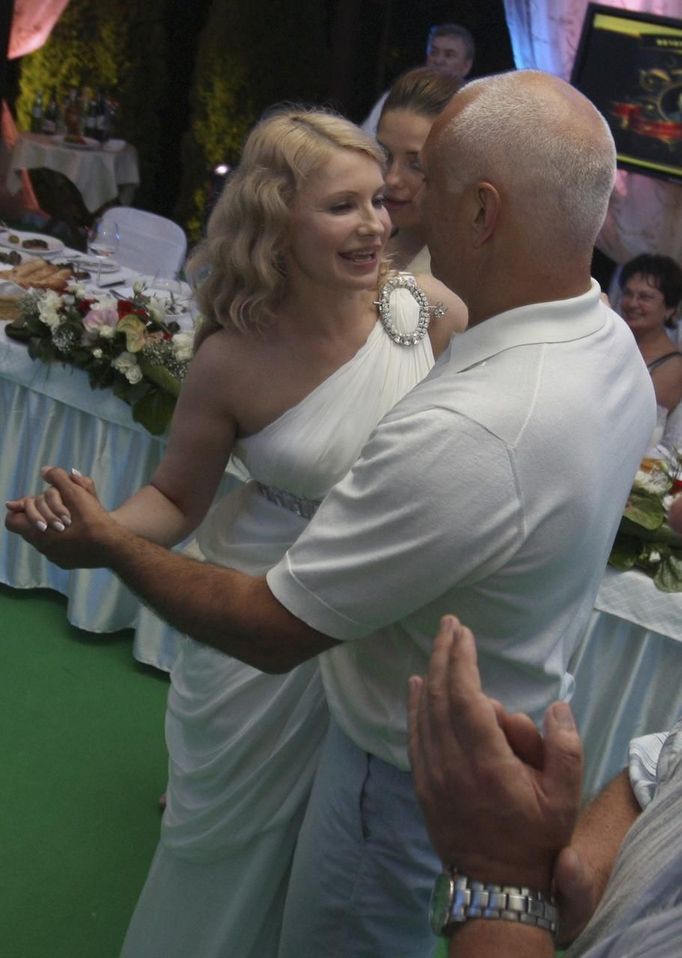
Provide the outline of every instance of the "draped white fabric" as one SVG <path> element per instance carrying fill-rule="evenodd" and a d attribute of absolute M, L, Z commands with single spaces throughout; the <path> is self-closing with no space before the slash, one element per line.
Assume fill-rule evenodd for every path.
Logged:
<path fill-rule="evenodd" d="M 666 253 L 682 261 L 682 187 L 662 180 L 619 170 L 616 185 L 605 224 L 597 243 L 600 249 L 619 264 L 642 252 Z M 517 68 L 537 68 L 569 80 L 589 0 L 553 0 L 552 4 L 544 0 L 504 0 L 505 12 Z M 608 0 L 608 5 L 620 9 L 677 17 L 682 16 L 681 0 Z"/>
<path fill-rule="evenodd" d="M 629 740 L 639 735 L 669 728 L 682 715 L 682 628 L 682 595 L 661 593 L 647 576 L 637 571 L 623 573 L 607 569 L 588 628 L 569 666 L 575 678 L 576 690 L 571 704 L 584 740 L 585 765 L 583 790 L 586 797 L 594 794 L 625 766 Z"/>
<path fill-rule="evenodd" d="M 40 488 L 39 469 L 45 464 L 73 467 L 94 477 L 100 499 L 109 509 L 125 499 L 147 481 L 163 456 L 165 440 L 153 437 L 132 419 L 130 408 L 109 390 L 91 391 L 84 372 L 70 367 L 48 366 L 31 360 L 25 347 L 7 339 L 3 323 L 0 328 L 0 490 L 3 501 Z M 113 574 L 105 570 L 61 570 L 16 536 L 0 536 L 0 582 L 15 588 L 51 588 L 68 597 L 67 618 L 73 625 L 91 632 L 109 632 L 137 625 L 144 609 L 129 590 Z M 143 621 L 154 624 L 153 634 L 136 642 L 135 654 L 140 660 L 169 671 L 176 654 L 177 636 L 169 626 L 147 613 Z M 221 487 L 221 496 L 234 486 L 236 479 L 226 475 Z"/>
<path fill-rule="evenodd" d="M 164 445 L 133 424 L 120 422 L 130 411 L 112 395 L 92 393 L 85 382 L 81 382 L 82 394 L 99 413 L 95 416 L 77 404 L 58 400 L 46 392 L 7 378 L 5 367 L 0 382 L 0 417 L 3 455 L 0 459 L 0 487 L 4 498 L 14 498 L 40 487 L 39 470 L 45 463 L 76 468 L 95 477 L 100 497 L 105 504 L 113 505 L 143 484 L 161 459 Z M 95 632 L 111 631 L 135 625 L 140 604 L 114 575 L 104 570 L 82 571 L 65 571 L 52 564 L 17 536 L 4 535 L 0 540 L 0 581 L 15 588 L 48 587 L 68 596 L 68 619 L 73 625 Z M 85 379 L 81 372 L 45 368 L 31 362 L 26 354 L 27 361 L 43 374 L 51 374 L 51 388 L 71 373 L 76 380 Z M 112 400 L 122 407 L 119 415 L 105 417 Z"/>

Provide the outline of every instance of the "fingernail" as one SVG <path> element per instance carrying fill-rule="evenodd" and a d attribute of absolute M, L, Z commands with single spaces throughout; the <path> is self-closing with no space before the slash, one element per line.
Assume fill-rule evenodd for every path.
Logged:
<path fill-rule="evenodd" d="M 565 702 L 557 702 L 554 706 L 553 713 L 556 724 L 560 727 L 567 729 L 575 729 L 576 727 L 572 711 L 569 704 Z"/>
<path fill-rule="evenodd" d="M 45 475 L 47 471 L 52 467 L 49 466 L 43 466 L 42 468 L 41 466 L 40 473 L 41 475 Z"/>
<path fill-rule="evenodd" d="M 41 520 L 36 523 L 37 528 L 42 532 L 45 532 L 47 529 L 47 524 L 43 521 Z"/>
<path fill-rule="evenodd" d="M 69 516 L 64 515 L 60 517 L 63 524 L 67 527 L 71 526 L 72 521 Z"/>
<path fill-rule="evenodd" d="M 71 474 L 78 477 L 82 477 L 82 474 L 77 468 L 73 467 L 71 469 Z"/>
<path fill-rule="evenodd" d="M 58 521 L 53 522 L 53 527 L 56 531 L 61 532 L 65 531 L 65 527 L 62 522 Z"/>

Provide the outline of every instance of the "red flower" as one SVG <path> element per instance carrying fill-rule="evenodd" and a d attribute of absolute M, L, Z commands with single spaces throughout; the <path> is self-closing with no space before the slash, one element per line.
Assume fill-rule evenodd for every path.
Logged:
<path fill-rule="evenodd" d="M 126 315 L 136 312 L 134 305 L 130 300 L 120 299 L 117 302 L 117 311 L 119 319 Z"/>

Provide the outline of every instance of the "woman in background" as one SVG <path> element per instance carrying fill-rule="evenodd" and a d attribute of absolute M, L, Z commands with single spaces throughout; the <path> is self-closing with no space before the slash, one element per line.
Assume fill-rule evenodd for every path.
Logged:
<path fill-rule="evenodd" d="M 682 399 L 682 354 L 668 332 L 676 330 L 676 317 L 682 297 L 682 269 L 675 260 L 667 256 L 652 254 L 642 254 L 629 261 L 622 267 L 619 279 L 621 291 L 620 312 L 633 333 L 652 379 L 658 405 L 671 413 Z"/>
<path fill-rule="evenodd" d="M 416 68 L 401 75 L 392 86 L 383 108 L 377 130 L 377 140 L 385 151 L 387 160 L 386 183 L 386 206 L 394 228 L 387 249 L 395 269 L 421 274 L 430 272 L 430 256 L 427 248 L 421 206 L 421 197 L 424 181 L 420 158 L 420 154 L 433 123 L 462 85 L 461 79 L 440 71 L 427 68 Z"/>

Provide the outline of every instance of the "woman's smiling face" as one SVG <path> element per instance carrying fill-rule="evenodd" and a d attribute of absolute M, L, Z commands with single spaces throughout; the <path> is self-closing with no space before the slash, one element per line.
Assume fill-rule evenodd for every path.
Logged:
<path fill-rule="evenodd" d="M 309 176 L 299 189 L 291 210 L 288 248 L 285 253 L 288 274 L 292 280 L 303 280 L 331 288 L 362 289 L 373 288 L 377 286 L 382 253 L 390 231 L 390 220 L 384 204 L 384 181 L 379 163 L 364 153 L 340 149 Z"/>
<path fill-rule="evenodd" d="M 377 139 L 387 154 L 386 193 L 386 206 L 394 226 L 403 229 L 420 228 L 422 224 L 421 195 L 424 179 L 420 159 L 420 153 L 433 123 L 433 118 L 423 116 L 407 109 L 396 109 L 383 113 L 377 133 Z"/>
<path fill-rule="evenodd" d="M 656 284 L 654 278 L 640 273 L 634 273 L 628 280 L 623 288 L 620 307 L 621 314 L 636 335 L 662 330 L 666 320 L 674 311 L 666 305 L 663 294 Z"/>

